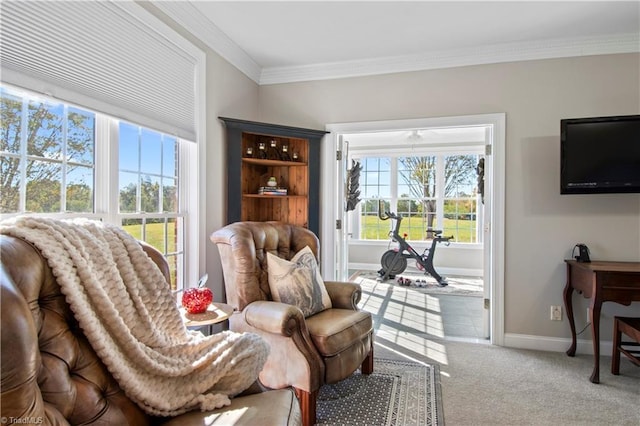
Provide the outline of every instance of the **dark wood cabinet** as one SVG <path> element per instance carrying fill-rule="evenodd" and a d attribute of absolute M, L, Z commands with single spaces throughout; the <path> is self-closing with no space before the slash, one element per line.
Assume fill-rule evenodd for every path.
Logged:
<path fill-rule="evenodd" d="M 226 127 L 227 154 L 227 224 L 239 221 L 281 221 L 305 227 L 319 235 L 320 205 L 320 143 L 326 131 L 277 125 L 223 117 L 219 117 Z M 273 177 L 276 181 L 278 191 L 268 185 L 268 180 Z"/>

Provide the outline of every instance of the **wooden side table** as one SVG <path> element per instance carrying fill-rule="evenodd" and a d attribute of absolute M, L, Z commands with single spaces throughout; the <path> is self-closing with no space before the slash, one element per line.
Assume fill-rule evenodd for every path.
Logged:
<path fill-rule="evenodd" d="M 567 280 L 564 290 L 564 303 L 571 331 L 572 341 L 570 348 L 566 352 L 568 356 L 574 357 L 576 350 L 576 336 L 572 300 L 572 295 L 575 290 L 582 294 L 584 298 L 590 299 L 590 318 L 594 358 L 594 366 L 590 381 L 594 383 L 599 383 L 599 373 L 600 339 L 599 335 L 601 307 L 604 302 L 610 301 L 628 306 L 635 301 L 640 301 L 640 262 L 593 261 L 588 263 L 582 263 L 572 259 L 565 261 L 567 265 Z"/>
<path fill-rule="evenodd" d="M 206 312 L 198 314 L 193 314 L 187 313 L 185 308 L 181 307 L 179 309 L 184 322 L 187 327 L 196 327 L 209 326 L 209 334 L 211 334 L 211 326 L 217 323 L 227 320 L 233 312 L 233 306 L 224 303 L 214 302 L 209 305 L 209 306 Z"/>

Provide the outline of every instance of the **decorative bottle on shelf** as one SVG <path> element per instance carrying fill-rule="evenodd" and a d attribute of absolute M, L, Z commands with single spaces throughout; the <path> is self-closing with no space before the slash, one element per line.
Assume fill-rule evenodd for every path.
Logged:
<path fill-rule="evenodd" d="M 289 148 L 287 144 L 283 144 L 281 148 L 281 155 L 280 159 L 283 161 L 291 161 L 291 158 L 289 154 L 288 149 Z"/>
<path fill-rule="evenodd" d="M 277 146 L 277 141 L 274 139 L 269 140 L 268 159 L 273 160 L 280 160 L 280 153 Z"/>
<path fill-rule="evenodd" d="M 263 159 L 267 159 L 266 144 L 263 142 L 259 142 L 258 145 L 258 158 Z"/>

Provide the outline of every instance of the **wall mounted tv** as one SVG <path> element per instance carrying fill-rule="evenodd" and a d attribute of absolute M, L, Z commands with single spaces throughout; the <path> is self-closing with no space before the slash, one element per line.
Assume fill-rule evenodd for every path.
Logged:
<path fill-rule="evenodd" d="M 561 194 L 629 193 L 640 193 L 640 115 L 563 119 L 561 121 Z"/>

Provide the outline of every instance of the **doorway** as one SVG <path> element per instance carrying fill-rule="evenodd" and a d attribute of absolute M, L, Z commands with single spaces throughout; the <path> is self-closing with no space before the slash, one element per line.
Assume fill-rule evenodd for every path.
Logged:
<path fill-rule="evenodd" d="M 349 278 L 349 254 L 358 238 L 354 238 L 353 231 L 360 232 L 346 208 L 348 169 L 352 167 L 352 158 L 376 155 L 400 156 L 425 152 L 461 152 L 462 146 L 484 158 L 484 203 L 477 221 L 479 239 L 470 245 L 459 244 L 457 249 L 474 247 L 481 252 L 480 268 L 484 280 L 483 313 L 484 332 L 492 344 L 501 345 L 503 340 L 503 267 L 504 155 L 505 114 L 486 114 L 482 115 L 340 124 L 327 125 L 327 130 L 331 132 L 325 140 L 323 147 L 323 183 L 322 187 L 323 213 L 321 238 L 322 242 L 323 275 L 331 279 L 343 280 Z M 383 250 L 389 239 L 377 242 L 367 241 L 369 253 L 373 253 L 376 246 Z M 433 210 L 442 216 L 444 210 L 441 203 L 439 209 Z"/>

